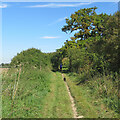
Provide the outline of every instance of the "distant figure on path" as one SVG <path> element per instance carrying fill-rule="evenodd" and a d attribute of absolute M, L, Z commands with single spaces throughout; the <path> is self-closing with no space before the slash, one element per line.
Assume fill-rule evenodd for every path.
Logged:
<path fill-rule="evenodd" d="M 60 71 L 62 71 L 62 64 L 60 64 Z"/>
<path fill-rule="evenodd" d="M 64 81 L 66 81 L 66 78 L 64 76 Z"/>

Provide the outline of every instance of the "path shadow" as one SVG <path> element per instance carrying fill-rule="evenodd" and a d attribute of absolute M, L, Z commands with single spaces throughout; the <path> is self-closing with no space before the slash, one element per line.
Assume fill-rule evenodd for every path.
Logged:
<path fill-rule="evenodd" d="M 62 70 L 62 73 L 69 73 L 71 71 L 67 70 Z"/>
<path fill-rule="evenodd" d="M 51 71 L 53 72 L 57 72 L 66 73 L 70 73 L 70 71 L 68 70 L 59 70 L 61 69 L 56 70 L 52 69 Z"/>

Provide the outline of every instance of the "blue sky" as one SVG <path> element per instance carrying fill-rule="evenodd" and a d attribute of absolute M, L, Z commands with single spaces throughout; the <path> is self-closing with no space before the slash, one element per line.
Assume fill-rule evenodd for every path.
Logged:
<path fill-rule="evenodd" d="M 13 57 L 22 51 L 32 47 L 40 49 L 43 52 L 53 52 L 64 45 L 64 43 L 71 35 L 65 33 L 61 31 L 61 29 L 65 24 L 65 18 L 70 16 L 73 13 L 78 10 L 82 8 L 85 8 L 97 6 L 99 8 L 95 11 L 99 14 L 103 12 L 104 13 L 111 14 L 115 13 L 118 9 L 118 4 L 114 2 L 110 2 L 84 3 L 79 3 L 75 2 L 75 3 L 70 2 L 58 3 L 60 2 L 55 3 L 49 2 L 20 2 L 5 2 L 0 5 L 0 8 L 2 8 L 2 56 L 2 61 L 0 61 L 0 63 L 4 62 L 5 63 L 9 63 Z"/>

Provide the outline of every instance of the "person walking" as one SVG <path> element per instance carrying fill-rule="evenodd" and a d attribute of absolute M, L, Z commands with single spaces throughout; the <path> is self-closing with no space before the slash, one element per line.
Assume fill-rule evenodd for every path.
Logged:
<path fill-rule="evenodd" d="M 60 70 L 62 73 L 62 64 L 60 64 Z"/>

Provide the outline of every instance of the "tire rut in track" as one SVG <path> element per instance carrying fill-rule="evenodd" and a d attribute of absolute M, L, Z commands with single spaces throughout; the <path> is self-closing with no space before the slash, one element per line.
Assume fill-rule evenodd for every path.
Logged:
<path fill-rule="evenodd" d="M 70 99 L 73 113 L 73 117 L 76 118 L 83 118 L 85 116 L 78 116 L 77 109 L 76 110 L 74 99 L 71 94 L 70 90 L 66 81 L 65 80 L 65 85 L 67 89 Z M 63 76 L 65 75 L 62 73 L 62 77 L 64 81 L 64 78 L 67 79 Z"/>

